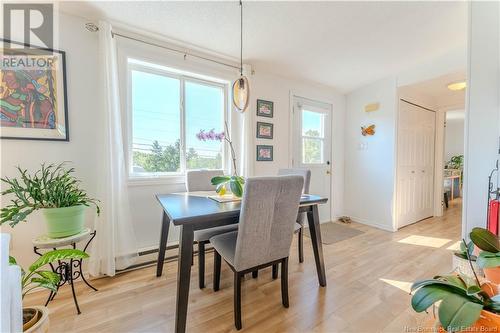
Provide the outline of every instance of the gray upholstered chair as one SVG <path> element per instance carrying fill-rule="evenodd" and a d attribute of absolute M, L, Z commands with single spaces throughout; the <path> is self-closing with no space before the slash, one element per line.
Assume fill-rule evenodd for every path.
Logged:
<path fill-rule="evenodd" d="M 197 243 L 198 247 L 198 261 L 199 283 L 199 288 L 201 289 L 205 287 L 204 277 L 205 265 L 205 246 L 209 241 L 210 237 L 223 233 L 237 230 L 238 228 L 237 224 L 211 228 L 194 232 L 194 239 Z M 211 183 L 211 179 L 216 176 L 223 176 L 223 170 L 193 170 L 186 173 L 186 189 L 188 192 L 199 191 L 212 191 L 216 189 Z"/>
<path fill-rule="evenodd" d="M 212 237 L 210 241 L 214 248 L 214 291 L 219 289 L 221 265 L 221 257 L 226 261 L 234 273 L 234 313 L 235 325 L 238 330 L 242 328 L 241 317 L 241 282 L 244 274 L 269 266 L 281 264 L 281 289 L 283 306 L 288 307 L 288 260 L 304 179 L 300 176 L 294 175 L 290 176 L 248 178 L 245 184 L 238 227 L 238 231 L 226 233 Z"/>
<path fill-rule="evenodd" d="M 278 171 L 278 175 L 301 175 L 304 179 L 304 183 L 302 193 L 305 194 L 309 194 L 311 172 L 309 169 L 301 168 L 291 168 L 289 169 L 281 169 Z M 303 250 L 304 227 L 306 223 L 307 218 L 306 213 L 300 213 L 297 218 L 297 222 L 295 225 L 295 232 L 298 233 L 298 248 L 299 262 L 302 263 L 304 259 Z M 277 273 L 277 270 L 273 270 L 273 278 L 276 278 L 275 274 Z"/>

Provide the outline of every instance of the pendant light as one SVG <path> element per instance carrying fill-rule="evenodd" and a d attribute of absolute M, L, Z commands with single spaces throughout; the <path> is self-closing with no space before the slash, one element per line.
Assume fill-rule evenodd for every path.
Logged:
<path fill-rule="evenodd" d="M 240 0 L 239 4 L 240 6 L 240 77 L 236 80 L 234 82 L 232 86 L 232 98 L 233 104 L 237 111 L 244 113 L 248 105 L 249 97 L 249 85 L 248 80 L 243 74 L 243 62 L 242 58 L 243 40 L 243 8 L 242 1 Z"/>

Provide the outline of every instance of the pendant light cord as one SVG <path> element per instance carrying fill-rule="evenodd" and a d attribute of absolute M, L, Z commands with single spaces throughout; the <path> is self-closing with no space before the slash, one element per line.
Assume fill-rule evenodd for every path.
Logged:
<path fill-rule="evenodd" d="M 243 41 L 243 9 L 242 0 L 239 1 L 240 7 L 240 75 L 243 76 L 243 63 L 242 59 Z"/>

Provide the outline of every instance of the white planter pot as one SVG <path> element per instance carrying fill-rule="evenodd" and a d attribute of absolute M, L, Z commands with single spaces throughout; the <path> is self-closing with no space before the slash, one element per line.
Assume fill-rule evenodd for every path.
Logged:
<path fill-rule="evenodd" d="M 471 268 L 469 263 L 468 260 L 460 258 L 455 255 L 453 255 L 453 271 L 469 277 L 474 278 L 474 275 Z M 482 269 L 478 267 L 475 261 L 472 261 L 472 265 L 478 277 L 484 277 L 484 273 Z"/>
<path fill-rule="evenodd" d="M 39 316 L 39 320 L 31 327 L 27 330 L 26 329 L 25 333 L 48 333 L 49 331 L 49 311 L 47 307 L 43 306 L 32 306 L 29 308 L 34 308 L 40 312 Z"/>

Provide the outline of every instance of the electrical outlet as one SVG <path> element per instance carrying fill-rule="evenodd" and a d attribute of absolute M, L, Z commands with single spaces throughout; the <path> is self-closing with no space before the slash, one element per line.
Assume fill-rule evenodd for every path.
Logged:
<path fill-rule="evenodd" d="M 358 150 L 367 150 L 368 148 L 368 143 L 364 142 L 360 142 L 358 146 Z"/>

